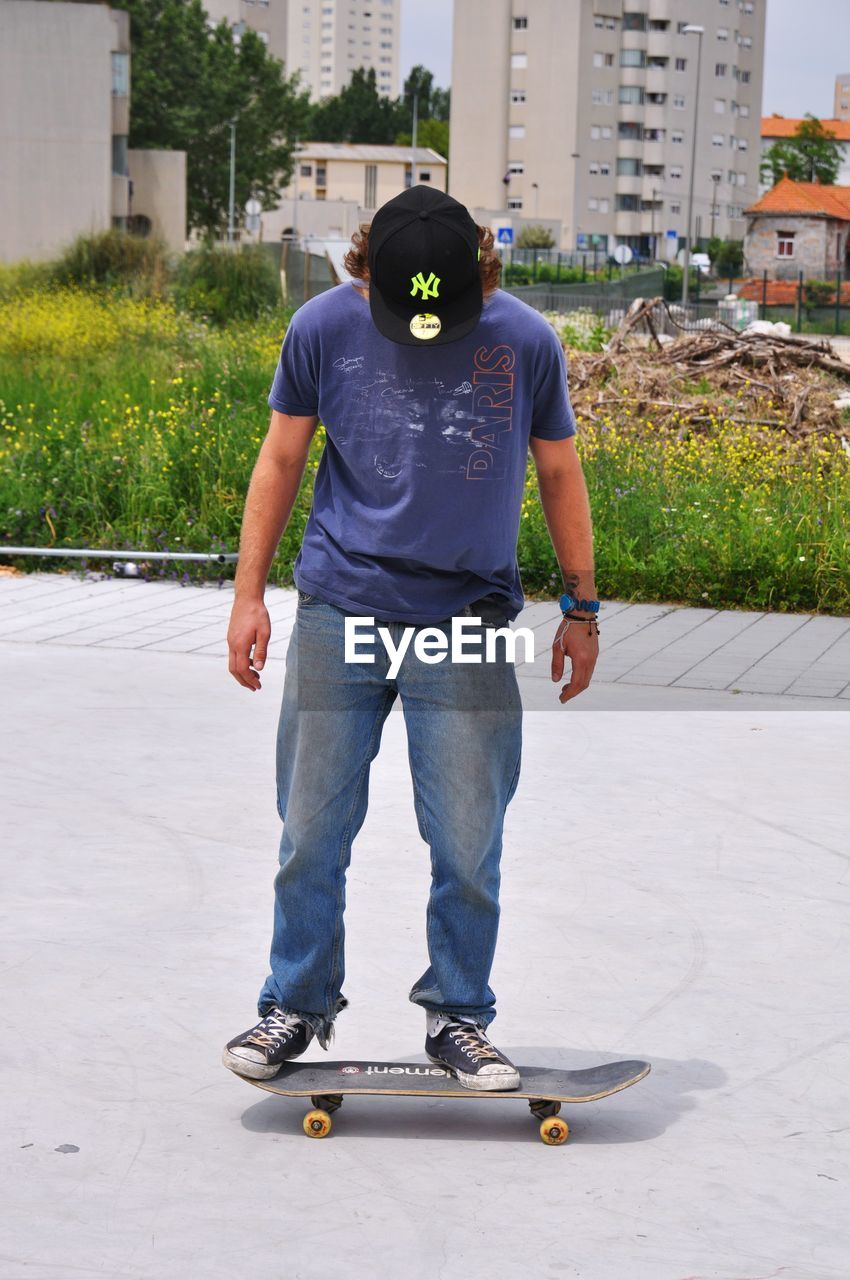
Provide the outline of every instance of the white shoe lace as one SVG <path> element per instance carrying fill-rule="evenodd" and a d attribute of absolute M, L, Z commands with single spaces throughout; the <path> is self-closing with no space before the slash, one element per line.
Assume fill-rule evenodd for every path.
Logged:
<path fill-rule="evenodd" d="M 299 1020 L 295 1015 L 276 1010 L 270 1013 L 249 1035 L 245 1037 L 244 1044 L 253 1044 L 263 1049 L 274 1050 L 295 1035 Z"/>
<path fill-rule="evenodd" d="M 449 1035 L 458 1045 L 465 1054 L 474 1060 L 491 1059 L 502 1061 L 501 1056 L 495 1048 L 488 1041 L 483 1031 L 476 1027 L 470 1026 L 449 1028 Z"/>

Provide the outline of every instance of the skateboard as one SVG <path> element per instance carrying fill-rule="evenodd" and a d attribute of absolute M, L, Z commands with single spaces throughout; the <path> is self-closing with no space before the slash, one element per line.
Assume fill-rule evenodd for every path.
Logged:
<path fill-rule="evenodd" d="M 446 1068 L 430 1063 L 345 1061 L 322 1063 L 286 1062 L 276 1077 L 266 1080 L 241 1078 L 264 1091 L 284 1096 L 311 1098 L 313 1108 L 304 1118 L 303 1129 L 310 1138 L 324 1138 L 331 1132 L 333 1113 L 339 1109 L 345 1095 L 420 1096 L 474 1100 L 527 1099 L 532 1116 L 539 1121 L 539 1132 L 543 1143 L 554 1146 L 563 1144 L 569 1136 L 569 1124 L 559 1116 L 562 1103 L 574 1104 L 598 1100 L 620 1091 L 642 1080 L 650 1071 L 650 1063 L 638 1060 L 609 1062 L 589 1069 L 569 1070 L 541 1067 L 519 1067 L 522 1087 L 514 1090 L 479 1092 L 464 1088 Z"/>

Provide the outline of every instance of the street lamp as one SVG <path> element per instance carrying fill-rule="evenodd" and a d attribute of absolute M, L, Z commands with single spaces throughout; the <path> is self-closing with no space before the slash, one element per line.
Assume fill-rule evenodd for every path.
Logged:
<path fill-rule="evenodd" d="M 697 68 L 690 168 L 685 253 L 682 292 L 682 302 L 685 306 L 688 301 L 691 235 L 696 155 L 696 144 L 699 101 L 702 38 L 705 28 L 696 24 L 687 24 L 681 29 L 681 34 L 698 34 Z"/>

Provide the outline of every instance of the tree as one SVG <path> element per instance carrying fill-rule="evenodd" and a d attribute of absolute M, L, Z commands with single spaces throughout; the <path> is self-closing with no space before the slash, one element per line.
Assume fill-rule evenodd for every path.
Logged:
<path fill-rule="evenodd" d="M 760 166 L 761 181 L 770 181 L 775 185 L 785 173 L 795 181 L 812 182 L 816 180 L 824 184 L 831 185 L 835 183 L 840 169 L 842 158 L 841 145 L 832 133 L 815 117 L 808 113 L 790 138 L 777 140 L 766 152 Z"/>
<path fill-rule="evenodd" d="M 542 225 L 529 225 L 522 228 L 516 242 L 517 248 L 526 249 L 549 249 L 555 247 L 555 241 L 550 231 Z"/>
<path fill-rule="evenodd" d="M 429 118 L 418 123 L 417 130 L 417 147 L 430 147 L 444 157 L 448 157 L 449 129 L 448 123 L 434 118 Z M 405 146 L 412 146 L 412 135 L 409 131 L 397 134 L 394 140 L 396 145 Z"/>
<path fill-rule="evenodd" d="M 378 93 L 375 68 L 360 68 L 354 70 L 351 80 L 338 95 L 327 98 L 312 107 L 306 127 L 311 141 L 347 142 L 391 145 L 396 134 L 396 104 L 386 97 Z"/>
<path fill-rule="evenodd" d="M 132 61 L 129 146 L 187 151 L 187 197 L 189 226 L 212 235 L 226 228 L 229 190 L 230 137 L 229 120 L 237 120 L 235 190 L 237 211 L 253 194 L 266 210 L 278 206 L 280 189 L 291 179 L 293 140 L 302 131 L 310 103 L 295 77 L 285 78 L 282 62 L 270 56 L 256 33 L 247 29 L 237 44 L 226 21 L 210 29 L 200 0 L 121 0 L 120 6 L 130 13 Z"/>

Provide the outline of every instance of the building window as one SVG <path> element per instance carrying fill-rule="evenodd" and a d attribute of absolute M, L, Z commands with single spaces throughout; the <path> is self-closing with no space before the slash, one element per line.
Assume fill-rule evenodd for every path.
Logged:
<path fill-rule="evenodd" d="M 524 163 L 514 163 L 508 164 L 508 174 L 514 176 L 520 176 L 524 174 Z"/>
<path fill-rule="evenodd" d="M 614 56 L 612 53 L 598 52 L 594 52 L 593 57 L 593 64 L 595 68 L 612 67 L 614 64 Z"/>
<path fill-rule="evenodd" d="M 603 139 L 610 139 L 612 136 L 612 130 L 611 126 L 603 125 L 601 128 L 601 135 Z"/>
<path fill-rule="evenodd" d="M 526 102 L 526 90 L 512 90 L 510 96 L 511 103 L 515 105 L 520 105 Z"/>
<path fill-rule="evenodd" d="M 592 89 L 592 105 L 611 105 L 613 102 L 613 90 Z"/>
<path fill-rule="evenodd" d="M 600 175 L 603 176 L 610 176 L 611 171 L 611 167 L 609 162 L 601 162 L 599 167 Z"/>
<path fill-rule="evenodd" d="M 675 58 L 675 67 L 676 71 L 681 72 L 685 72 L 687 65 L 687 59 L 683 58 Z"/>
<path fill-rule="evenodd" d="M 640 197 L 636 194 L 617 193 L 615 206 L 618 211 L 637 212 L 640 207 Z"/>
<path fill-rule="evenodd" d="M 640 176 L 642 166 L 639 158 L 618 157 L 616 163 L 616 172 L 618 176 Z"/>
<path fill-rule="evenodd" d="M 521 210 L 523 206 L 523 202 L 521 197 L 509 197 L 507 200 L 507 208 L 511 210 Z"/>
<path fill-rule="evenodd" d="M 589 174 L 594 175 L 598 175 L 599 171 L 599 166 L 598 162 L 590 162 L 588 168 Z"/>
<path fill-rule="evenodd" d="M 312 165 L 308 163 L 301 163 L 299 172 L 301 177 L 312 177 Z"/>
<path fill-rule="evenodd" d="M 592 211 L 598 210 L 598 198 L 594 197 L 588 197 L 588 209 Z"/>
<path fill-rule="evenodd" d="M 620 122 L 618 126 L 618 137 L 630 140 L 640 140 L 642 136 L 642 125 L 637 122 Z"/>
<path fill-rule="evenodd" d="M 644 12 L 624 12 L 622 18 L 622 29 L 625 31 L 646 31 L 647 27 L 647 14 Z"/>
<path fill-rule="evenodd" d="M 715 78 L 722 78 L 726 76 L 727 72 L 727 64 L 723 63 L 717 63 L 715 66 Z"/>
<path fill-rule="evenodd" d="M 515 139 L 524 138 L 526 133 L 525 125 L 511 125 L 509 128 L 509 137 Z"/>
<path fill-rule="evenodd" d="M 326 164 L 317 164 L 316 169 L 316 182 L 317 188 L 325 188 L 327 184 L 327 169 Z"/>
<path fill-rule="evenodd" d="M 719 133 L 712 134 L 712 146 L 722 147 L 724 144 L 724 135 Z"/>
<path fill-rule="evenodd" d="M 609 202 L 608 198 L 601 198 L 599 201 L 599 213 L 609 213 Z"/>
<path fill-rule="evenodd" d="M 680 95 L 673 95 L 673 107 L 676 109 L 685 109 L 685 100 L 684 96 Z"/>
<path fill-rule="evenodd" d="M 739 114 L 743 117 L 749 117 L 750 113 L 750 109 L 749 105 L 741 104 L 739 108 Z"/>
<path fill-rule="evenodd" d="M 681 214 L 681 201 L 671 201 L 669 206 L 669 210 L 671 214 Z"/>
<path fill-rule="evenodd" d="M 419 182 L 431 182 L 431 171 L 419 171 Z"/>
<path fill-rule="evenodd" d="M 680 130 L 673 130 L 671 133 L 671 142 L 675 144 L 680 144 L 684 142 L 684 133 Z"/>
<path fill-rule="evenodd" d="M 724 114 L 726 109 L 726 100 L 721 98 L 716 98 L 714 101 L 714 114 Z"/>
<path fill-rule="evenodd" d="M 638 86 L 620 85 L 618 98 L 619 104 L 639 104 L 644 102 L 644 90 L 642 86 Z"/>
<path fill-rule="evenodd" d="M 122 176 L 128 176 L 129 171 L 128 166 L 128 160 L 127 135 L 112 135 L 112 174 Z"/>
<path fill-rule="evenodd" d="M 527 17 L 521 16 L 514 16 L 512 22 L 513 30 L 525 30 L 528 26 L 528 21 Z"/>
<path fill-rule="evenodd" d="M 795 233 L 788 231 L 777 231 L 777 257 L 792 258 L 794 255 L 794 239 Z"/>
<path fill-rule="evenodd" d="M 671 166 L 669 170 L 669 177 L 674 180 L 681 180 L 683 172 L 681 166 Z"/>
<path fill-rule="evenodd" d="M 129 92 L 129 53 L 112 52 L 112 95 L 117 96 L 127 96 Z"/>
<path fill-rule="evenodd" d="M 377 164 L 366 164 L 365 170 L 364 206 L 368 209 L 372 209 L 376 208 L 377 202 Z"/>
<path fill-rule="evenodd" d="M 511 57 L 511 67 L 515 69 L 523 69 L 527 67 L 527 53 L 514 53 Z"/>
<path fill-rule="evenodd" d="M 638 49 L 634 49 L 624 48 L 620 50 L 620 67 L 644 67 L 646 62 L 645 51 Z"/>

